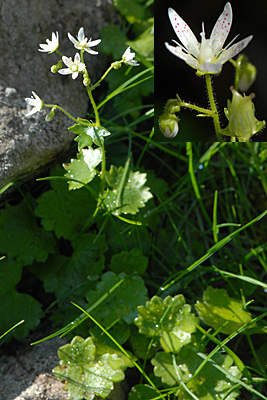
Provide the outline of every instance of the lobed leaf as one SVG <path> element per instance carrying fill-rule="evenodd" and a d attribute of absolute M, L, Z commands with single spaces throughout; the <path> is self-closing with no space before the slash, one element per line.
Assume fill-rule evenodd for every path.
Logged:
<path fill-rule="evenodd" d="M 106 353 L 99 356 L 96 355 L 96 349 L 92 337 L 85 339 L 76 335 L 70 343 L 60 347 L 58 353 L 60 360 L 59 366 L 53 368 L 53 373 L 61 379 L 67 382 L 64 388 L 69 392 L 70 399 L 77 400 L 87 399 L 88 400 L 93 400 L 97 394 L 105 397 L 109 395 L 114 388 L 114 382 L 121 382 L 124 378 L 123 368 L 123 363 L 116 354 L 112 354 Z"/>
<path fill-rule="evenodd" d="M 125 167 L 119 167 L 111 166 L 110 171 L 106 173 L 106 179 L 110 188 L 104 200 L 107 209 L 116 215 L 125 214 L 136 214 L 139 210 L 139 208 L 144 207 L 146 202 L 153 197 L 149 190 L 149 188 L 144 186 L 146 181 L 146 173 L 132 172 L 129 168 L 127 163 Z"/>
<path fill-rule="evenodd" d="M 182 346 L 191 342 L 191 334 L 196 331 L 197 321 L 196 317 L 191 312 L 191 306 L 185 303 L 184 295 L 178 295 L 174 297 L 168 296 L 163 301 L 160 297 L 155 296 L 143 306 L 138 306 L 138 316 L 135 320 L 135 324 L 139 328 L 139 332 L 149 337 L 160 336 L 160 343 L 166 352 L 179 352 Z"/>
<path fill-rule="evenodd" d="M 24 265 L 32 264 L 34 260 L 44 262 L 47 258 L 49 254 L 55 252 L 55 240 L 51 233 L 45 231 L 37 225 L 36 219 L 33 213 L 29 209 L 25 202 L 21 202 L 19 205 L 11 206 L 7 204 L 6 208 L 0 211 L 0 252 L 5 253 L 10 257 L 15 258 L 20 263 Z"/>
<path fill-rule="evenodd" d="M 197 301 L 195 306 L 199 314 L 200 318 L 202 318 L 207 325 L 212 326 L 215 330 L 219 330 L 223 333 L 230 334 L 251 321 L 251 314 L 243 309 L 243 305 L 242 301 L 233 298 L 228 295 L 226 289 L 221 289 L 213 288 L 210 286 L 203 292 L 203 302 Z"/>
<path fill-rule="evenodd" d="M 218 353 L 207 363 L 204 366 L 195 377 L 191 379 L 198 367 L 203 361 L 196 349 L 186 346 L 181 351 L 178 355 L 175 356 L 169 353 L 160 352 L 150 361 L 154 367 L 154 372 L 155 376 L 160 377 L 163 383 L 165 383 L 169 386 L 177 386 L 181 385 L 176 394 L 179 399 L 188 400 L 192 400 L 192 396 L 189 391 L 190 391 L 200 400 L 217 400 L 219 399 L 232 400 L 238 397 L 240 393 L 238 389 L 233 390 L 225 397 L 228 392 L 230 387 L 234 384 L 236 378 L 240 378 L 242 374 L 237 367 L 233 365 L 233 359 L 228 355 L 223 355 Z M 220 370 L 215 367 L 214 363 L 218 365 L 228 372 L 227 376 Z M 185 383 L 188 390 L 185 389 L 181 382 Z M 233 376 L 233 380 L 229 378 L 229 374 Z"/>
<path fill-rule="evenodd" d="M 85 184 L 91 182 L 97 173 L 95 168 L 102 160 L 102 151 L 100 148 L 94 149 L 91 148 L 87 149 L 82 149 L 81 152 L 77 153 L 77 159 L 71 159 L 71 162 L 63 164 L 64 169 L 68 172 L 64 176 L 83 182 Z M 78 182 L 73 181 L 69 181 L 69 190 L 76 189 L 83 187 L 83 184 Z"/>

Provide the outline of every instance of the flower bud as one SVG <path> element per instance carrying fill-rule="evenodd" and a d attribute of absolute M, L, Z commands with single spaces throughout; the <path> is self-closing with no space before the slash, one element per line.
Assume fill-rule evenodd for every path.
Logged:
<path fill-rule="evenodd" d="M 59 62 L 56 64 L 51 66 L 51 72 L 55 74 L 55 73 L 59 72 L 57 71 L 62 68 L 62 62 L 60 59 Z"/>
<path fill-rule="evenodd" d="M 247 58 L 243 55 L 238 58 L 237 63 L 237 71 L 239 68 L 239 76 L 238 87 L 241 92 L 245 92 L 246 91 L 251 87 L 254 82 L 256 78 L 257 72 L 256 67 L 252 64 L 248 62 Z"/>
<path fill-rule="evenodd" d="M 45 116 L 45 120 L 46 122 L 50 122 L 53 118 L 55 114 L 54 109 L 53 107 L 50 112 L 51 113 L 49 113 Z"/>
<path fill-rule="evenodd" d="M 169 113 L 173 114 L 173 113 L 181 111 L 180 110 L 180 104 L 178 99 L 169 99 L 165 107 L 164 113 Z"/>
<path fill-rule="evenodd" d="M 88 76 L 84 75 L 83 84 L 84 86 L 88 86 L 90 84 L 91 80 Z"/>
<path fill-rule="evenodd" d="M 239 141 L 242 142 L 248 141 L 253 135 L 261 130 L 266 125 L 265 121 L 258 121 L 255 116 L 255 108 L 252 99 L 256 96 L 252 94 L 249 96 L 243 96 L 236 91 L 234 87 L 230 87 L 233 96 L 232 101 L 228 100 L 228 107 L 224 109 L 225 114 L 229 122 L 228 127 L 222 130 L 222 134 L 229 136 L 238 138 Z"/>
<path fill-rule="evenodd" d="M 122 62 L 118 61 L 116 61 L 112 63 L 113 68 L 116 70 L 120 68 L 121 68 L 122 64 Z"/>
<path fill-rule="evenodd" d="M 178 117 L 174 114 L 165 114 L 165 113 L 159 117 L 159 126 L 161 131 L 165 137 L 170 138 L 174 138 L 177 134 L 179 130 L 178 119 Z"/>

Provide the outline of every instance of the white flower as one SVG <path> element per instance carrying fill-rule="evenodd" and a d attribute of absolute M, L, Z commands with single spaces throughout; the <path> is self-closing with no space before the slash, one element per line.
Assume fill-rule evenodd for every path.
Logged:
<path fill-rule="evenodd" d="M 33 96 L 30 97 L 32 98 L 25 98 L 25 100 L 29 105 L 33 106 L 33 109 L 25 115 L 28 116 L 29 116 L 35 113 L 40 111 L 43 107 L 43 102 L 38 96 L 36 93 L 32 91 Z"/>
<path fill-rule="evenodd" d="M 140 65 L 135 59 L 134 61 L 135 53 L 131 52 L 131 51 L 130 47 L 128 47 L 122 56 L 122 59 L 125 64 L 133 66 L 138 66 Z"/>
<path fill-rule="evenodd" d="M 69 33 L 68 32 L 68 36 L 70 40 L 74 45 L 74 47 L 80 50 L 84 50 L 89 53 L 92 54 L 98 54 L 98 52 L 91 50 L 91 47 L 93 47 L 97 45 L 101 42 L 101 39 L 98 39 L 93 41 L 92 42 L 90 38 L 88 43 L 87 41 L 88 41 L 87 37 L 85 37 L 84 33 L 84 29 L 85 28 L 81 27 L 78 32 L 77 39 L 79 40 L 77 40 Z"/>
<path fill-rule="evenodd" d="M 71 74 L 72 74 L 72 79 L 76 79 L 78 76 L 80 74 L 78 73 L 83 71 L 85 67 L 85 64 L 81 62 L 79 53 L 76 53 L 76 54 L 73 62 L 71 57 L 62 56 L 62 59 L 64 63 L 68 68 L 61 69 L 57 72 L 64 75 Z"/>
<path fill-rule="evenodd" d="M 42 48 L 40 49 L 37 50 L 43 52 L 47 52 L 51 53 L 54 52 L 58 49 L 59 45 L 59 37 L 58 32 L 54 33 L 53 31 L 52 36 L 52 40 L 46 39 L 47 44 L 40 44 L 38 45 Z"/>
<path fill-rule="evenodd" d="M 221 14 L 214 27 L 209 40 L 205 38 L 204 23 L 202 24 L 201 43 L 198 42 L 195 36 L 189 27 L 177 13 L 172 9 L 170 7 L 168 11 L 170 20 L 176 34 L 183 45 L 183 46 L 174 40 L 178 47 L 174 47 L 165 42 L 166 47 L 169 51 L 178 57 L 182 59 L 193 68 L 197 69 L 197 75 L 202 75 L 207 73 L 212 74 L 216 74 L 220 72 L 223 64 L 243 50 L 253 38 L 252 35 L 229 47 L 236 38 L 236 36 L 224 49 L 222 48 L 226 40 L 230 30 L 232 22 L 232 11 L 231 4 L 228 2 L 225 6 L 222 14 Z"/>

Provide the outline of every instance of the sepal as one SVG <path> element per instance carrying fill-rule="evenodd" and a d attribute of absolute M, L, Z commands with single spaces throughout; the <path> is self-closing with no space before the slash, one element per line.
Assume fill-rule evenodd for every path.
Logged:
<path fill-rule="evenodd" d="M 263 129 L 265 125 L 265 121 L 260 121 L 256 119 L 255 114 L 255 107 L 252 100 L 256 95 L 243 96 L 235 90 L 233 86 L 229 89 L 232 91 L 232 101 L 228 100 L 228 106 L 224 110 L 226 116 L 229 122 L 227 128 L 221 130 L 222 134 L 227 136 L 236 137 L 240 142 L 244 142 L 248 141 L 252 136 Z"/>

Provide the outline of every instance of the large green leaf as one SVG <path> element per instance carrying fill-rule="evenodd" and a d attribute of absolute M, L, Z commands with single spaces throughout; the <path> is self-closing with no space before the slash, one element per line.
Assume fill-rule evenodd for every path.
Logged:
<path fill-rule="evenodd" d="M 114 58 L 114 60 L 121 60 L 121 58 L 123 54 L 127 47 L 125 44 L 127 40 L 127 37 L 125 33 L 124 33 L 119 25 L 110 24 L 106 27 L 101 28 L 101 43 L 100 48 L 103 53 L 108 54 L 112 54 Z"/>
<path fill-rule="evenodd" d="M 141 384 L 139 384 L 133 387 L 132 387 L 131 391 L 129 394 L 129 400 L 150 400 L 154 398 L 158 398 L 158 391 L 157 393 L 154 389 L 147 385 Z"/>
<path fill-rule="evenodd" d="M 148 258 L 142 255 L 141 249 L 134 248 L 130 251 L 123 251 L 119 253 L 114 255 L 111 259 L 110 265 L 110 269 L 117 274 L 121 272 L 130 274 L 135 273 L 140 275 L 144 274 L 147 268 L 148 264 Z"/>
<path fill-rule="evenodd" d="M 139 208 L 144 207 L 146 202 L 153 197 L 149 190 L 149 188 L 144 186 L 146 181 L 146 173 L 134 172 L 130 171 L 128 161 L 125 167 L 119 167 L 111 166 L 110 171 L 106 173 L 106 179 L 110 188 L 104 200 L 107 209 L 116 215 L 120 215 L 122 213 L 136 214 L 139 210 Z"/>
<path fill-rule="evenodd" d="M 18 262 L 22 263 L 24 265 L 32 264 L 34 260 L 44 262 L 50 253 L 54 253 L 55 249 L 55 241 L 53 235 L 50 233 L 45 231 L 37 225 L 36 219 L 33 213 L 29 209 L 25 202 L 23 202 L 18 205 L 12 206 L 7 204 L 6 209 L 3 209 L 0 213 L 0 252 L 5 253 L 10 257 L 16 258 Z"/>
<path fill-rule="evenodd" d="M 203 302 L 197 301 L 196 306 L 200 317 L 204 320 L 207 325 L 211 326 L 215 329 L 218 329 L 222 332 L 226 334 L 230 334 L 247 323 L 251 322 L 251 314 L 243 309 L 243 305 L 242 301 L 232 298 L 228 295 L 225 289 L 215 289 L 209 286 L 203 294 Z"/>
<path fill-rule="evenodd" d="M 71 159 L 71 163 L 64 163 L 63 166 L 68 173 L 64 175 L 68 178 L 72 178 L 80 181 L 84 183 L 84 184 L 88 183 L 93 180 L 97 172 L 95 168 L 102 160 L 102 151 L 100 148 L 94 149 L 91 148 L 87 149 L 82 149 L 81 152 L 77 153 L 77 159 Z M 73 189 L 77 189 L 83 186 L 83 184 L 78 182 L 73 181 L 69 180 L 69 190 Z"/>
<path fill-rule="evenodd" d="M 115 354 L 111 354 L 107 353 L 97 356 L 95 346 L 91 337 L 84 339 L 82 337 L 76 336 L 70 343 L 60 347 L 58 353 L 60 360 L 59 366 L 53 368 L 53 373 L 61 379 L 67 382 L 64 388 L 67 389 L 71 400 L 83 400 L 81 399 L 94 400 L 96 393 L 105 397 L 109 395 L 114 388 L 114 382 L 121 382 L 124 378 L 123 369 L 124 365 L 123 361 Z"/>
<path fill-rule="evenodd" d="M 191 342 L 191 334 L 196 331 L 197 321 L 196 317 L 191 312 L 191 306 L 185 303 L 184 295 L 178 295 L 173 298 L 169 296 L 163 300 L 157 296 L 152 297 L 152 299 L 146 303 L 146 306 L 138 306 L 138 312 L 139 316 L 135 319 L 135 323 L 139 329 L 139 332 L 149 337 L 160 336 L 160 343 L 166 352 L 180 352 L 181 347 Z"/>
<path fill-rule="evenodd" d="M 154 374 L 169 386 L 179 386 L 181 381 L 185 383 L 189 381 L 186 385 L 187 389 L 193 393 L 199 400 L 217 400 L 222 399 L 233 400 L 239 396 L 239 390 L 235 389 L 225 398 L 225 395 L 234 383 L 236 378 L 240 378 L 242 374 L 237 367 L 233 365 L 233 359 L 228 355 L 216 354 L 213 359 L 206 363 L 194 379 L 190 380 L 203 360 L 198 353 L 196 349 L 190 348 L 190 346 L 185 346 L 177 356 L 168 353 L 160 352 L 150 361 L 154 367 Z M 180 387 L 176 394 L 179 399 L 188 400 L 192 400 L 192 396 L 184 387 Z M 223 369 L 217 369 L 215 365 L 217 365 Z M 233 379 L 230 378 L 232 374 Z M 225 369 L 225 375 L 223 372 Z"/>
<path fill-rule="evenodd" d="M 57 237 L 58 238 L 62 237 L 66 239 L 70 239 L 82 228 L 85 221 L 93 212 L 95 208 L 95 201 L 86 189 L 82 189 L 78 191 L 68 191 L 67 186 L 57 190 L 50 190 L 45 192 L 38 198 L 35 213 L 38 217 L 42 218 L 42 224 L 45 230 L 50 231 L 54 231 Z"/>
<path fill-rule="evenodd" d="M 143 279 L 138 276 L 128 276 L 125 274 L 116 275 L 112 272 L 106 272 L 102 277 L 101 281 L 97 285 L 95 291 L 89 291 L 86 295 L 89 305 L 93 304 L 105 294 L 109 294 L 106 299 L 91 313 L 97 320 L 99 322 L 106 327 L 110 325 L 119 319 L 121 319 L 129 324 L 132 323 L 137 314 L 137 305 L 144 304 L 147 298 L 147 291 Z M 110 294 L 109 293 L 113 286 L 123 279 L 124 280 L 120 286 L 118 287 Z"/>
<path fill-rule="evenodd" d="M 71 257 L 66 257 L 61 255 L 57 255 L 50 258 L 47 266 L 39 274 L 39 278 L 44 281 L 44 287 L 47 292 L 54 292 L 59 299 L 67 299 L 74 301 L 74 296 L 80 295 L 80 297 L 90 288 L 92 287 L 92 283 L 98 278 L 104 268 L 104 253 L 106 250 L 106 245 L 103 237 L 99 236 L 97 241 L 95 234 L 85 234 L 77 235 L 73 241 L 74 250 Z"/>
<path fill-rule="evenodd" d="M 40 303 L 31 296 L 27 294 L 19 293 L 14 290 L 4 293 L 0 310 L 0 324 L 2 333 L 4 332 L 17 322 L 23 319 L 24 323 L 20 326 L 15 329 L 14 334 L 14 338 L 23 338 L 28 335 L 30 330 L 36 328 L 40 322 L 40 320 L 44 315 Z"/>
<path fill-rule="evenodd" d="M 111 133 L 105 128 L 101 126 L 96 126 L 81 124 L 76 124 L 68 128 L 70 130 L 76 134 L 78 135 L 74 140 L 78 142 L 78 150 L 80 151 L 85 147 L 90 147 L 94 142 L 97 146 L 101 147 L 104 143 L 104 137 L 109 136 Z"/>

